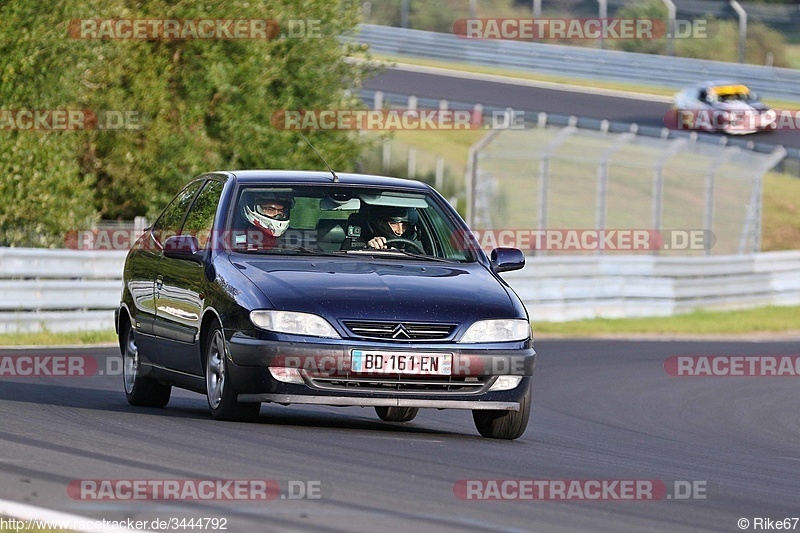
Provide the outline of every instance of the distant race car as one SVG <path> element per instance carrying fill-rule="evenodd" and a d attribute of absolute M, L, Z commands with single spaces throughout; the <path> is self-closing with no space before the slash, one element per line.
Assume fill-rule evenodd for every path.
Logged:
<path fill-rule="evenodd" d="M 692 84 L 684 88 L 675 95 L 671 119 L 675 121 L 675 128 L 683 129 L 725 133 L 734 135 L 741 134 L 748 134 L 776 128 L 776 113 L 760 100 L 756 94 L 743 84 L 725 81 L 712 81 Z"/>

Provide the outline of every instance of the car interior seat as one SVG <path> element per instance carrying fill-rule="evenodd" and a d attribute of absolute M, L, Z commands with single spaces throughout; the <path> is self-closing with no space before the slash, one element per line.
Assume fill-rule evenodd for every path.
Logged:
<path fill-rule="evenodd" d="M 317 245 L 324 251 L 336 251 L 340 250 L 341 246 L 345 239 L 345 219 L 319 219 L 316 225 L 317 237 Z"/>

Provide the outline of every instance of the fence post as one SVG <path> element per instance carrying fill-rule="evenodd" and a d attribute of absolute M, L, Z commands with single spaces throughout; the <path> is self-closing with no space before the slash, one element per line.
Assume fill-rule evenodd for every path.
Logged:
<path fill-rule="evenodd" d="M 653 207 L 653 231 L 661 232 L 663 213 L 663 169 L 667 161 L 683 148 L 689 142 L 685 139 L 677 139 L 672 142 L 667 150 L 658 158 L 654 167 L 653 190 L 652 195 Z M 658 254 L 657 248 L 652 254 Z"/>
<path fill-rule="evenodd" d="M 391 144 L 388 139 L 384 139 L 382 146 L 382 171 L 387 172 L 390 166 L 391 162 Z"/>
<path fill-rule="evenodd" d="M 735 0 L 730 0 L 730 4 L 739 17 L 739 39 L 738 62 L 741 63 L 745 63 L 746 59 L 746 45 L 747 23 L 747 13 L 741 5 Z"/>
<path fill-rule="evenodd" d="M 599 19 L 607 19 L 607 0 L 598 0 L 599 6 Z M 601 31 L 599 42 L 599 49 L 605 49 L 604 32 Z"/>
<path fill-rule="evenodd" d="M 672 0 L 662 0 L 663 3 L 667 8 L 668 13 L 667 18 L 667 39 L 668 55 L 673 56 L 675 55 L 674 35 L 676 27 L 675 21 L 676 17 L 676 8 Z"/>
<path fill-rule="evenodd" d="M 548 215 L 547 210 L 548 205 L 549 183 L 549 163 L 550 155 L 570 136 L 578 131 L 575 125 L 576 122 L 575 117 L 570 117 L 569 125 L 561 130 L 544 148 L 541 153 L 540 170 L 539 209 L 539 217 L 537 225 L 537 229 L 543 230 L 547 228 L 547 219 Z"/>
<path fill-rule="evenodd" d="M 705 196 L 704 229 L 710 233 L 713 232 L 714 209 L 715 189 L 715 179 L 718 169 L 730 159 L 740 149 L 735 147 L 730 147 L 722 149 L 722 151 L 709 166 L 706 177 Z M 727 137 L 722 137 L 720 142 L 721 146 L 727 144 Z M 706 255 L 711 255 L 711 249 L 709 246 L 705 251 Z"/>
<path fill-rule="evenodd" d="M 480 140 L 470 147 L 468 156 L 466 176 L 465 175 L 466 195 L 466 203 L 465 218 L 468 226 L 473 227 L 475 215 L 475 192 L 477 185 L 478 159 L 481 151 L 493 141 L 494 139 L 502 130 L 498 129 L 492 130 Z"/>
<path fill-rule="evenodd" d="M 401 24 L 400 24 L 402 28 L 409 28 L 409 22 L 410 0 L 402 0 L 401 9 Z"/>
<path fill-rule="evenodd" d="M 769 158 L 756 175 L 753 181 L 750 200 L 747 208 L 747 212 L 740 240 L 738 254 L 746 253 L 747 242 L 752 238 L 754 252 L 759 252 L 761 244 L 761 226 L 762 192 L 762 185 L 763 175 L 778 164 L 787 155 L 787 151 L 782 145 L 778 145 L 774 149 Z"/>
<path fill-rule="evenodd" d="M 632 140 L 635 136 L 635 123 L 631 127 L 631 131 L 620 135 L 609 148 L 603 154 L 600 159 L 598 166 L 597 179 L 596 202 L 595 224 L 598 231 L 604 230 L 606 226 L 607 208 L 608 170 L 608 163 L 613 154 L 620 150 L 624 145 Z M 597 251 L 598 254 L 602 254 L 602 244 Z"/>

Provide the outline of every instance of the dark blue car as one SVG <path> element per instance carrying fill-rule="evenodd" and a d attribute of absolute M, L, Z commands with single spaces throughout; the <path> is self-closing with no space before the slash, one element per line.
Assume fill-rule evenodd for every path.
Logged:
<path fill-rule="evenodd" d="M 420 408 L 471 409 L 476 427 L 482 436 L 514 440 L 523 434 L 528 423 L 535 354 L 528 316 L 523 304 L 498 273 L 524 267 L 524 255 L 517 249 L 497 248 L 488 257 L 476 243 L 463 220 L 440 194 L 422 182 L 377 176 L 299 171 L 237 171 L 209 173 L 192 180 L 173 200 L 129 252 L 124 269 L 124 285 L 116 320 L 123 359 L 125 393 L 131 405 L 161 407 L 168 403 L 172 385 L 205 394 L 214 419 L 247 421 L 257 417 L 261 402 L 374 407 L 381 420 L 399 422 L 412 421 Z"/>

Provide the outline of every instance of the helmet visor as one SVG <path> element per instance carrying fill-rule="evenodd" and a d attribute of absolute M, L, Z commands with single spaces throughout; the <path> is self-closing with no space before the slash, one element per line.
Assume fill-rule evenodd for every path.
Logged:
<path fill-rule="evenodd" d="M 277 220 L 282 221 L 289 219 L 289 207 L 282 202 L 270 201 L 266 201 L 264 202 L 256 203 L 255 210 L 258 214 Z"/>

